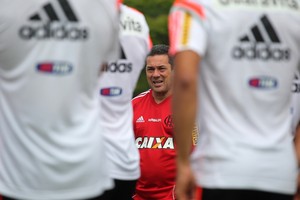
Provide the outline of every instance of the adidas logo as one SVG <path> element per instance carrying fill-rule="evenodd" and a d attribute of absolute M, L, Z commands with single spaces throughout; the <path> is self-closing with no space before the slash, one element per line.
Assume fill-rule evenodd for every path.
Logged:
<path fill-rule="evenodd" d="M 121 56 L 119 61 L 112 62 L 108 63 L 104 63 L 102 66 L 101 70 L 102 72 L 121 73 L 130 73 L 132 70 L 132 63 L 127 61 L 127 58 L 122 46 L 121 45 L 120 52 Z"/>
<path fill-rule="evenodd" d="M 295 93 L 300 93 L 300 78 L 298 73 L 294 75 L 294 78 L 292 88 L 292 92 Z"/>
<path fill-rule="evenodd" d="M 259 23 L 251 27 L 251 32 L 241 37 L 239 41 L 241 45 L 234 47 L 232 54 L 233 58 L 238 59 L 244 59 L 255 60 L 253 59 L 265 60 L 286 61 L 290 59 L 290 49 L 284 49 L 279 47 L 281 43 L 280 39 L 271 23 L 265 14 L 260 19 Z"/>
<path fill-rule="evenodd" d="M 28 18 L 32 25 L 25 25 L 20 28 L 19 33 L 20 37 L 25 40 L 36 39 L 40 40 L 49 39 L 56 39 L 61 40 L 65 39 L 72 40 L 84 40 L 88 38 L 88 30 L 85 28 L 80 28 L 77 26 L 79 21 L 71 6 L 67 0 L 57 0 L 47 4 L 43 6 L 41 10 Z M 42 21 L 44 25 L 40 25 Z"/>
<path fill-rule="evenodd" d="M 136 123 L 141 123 L 145 122 L 143 116 L 140 116 L 136 121 Z"/>

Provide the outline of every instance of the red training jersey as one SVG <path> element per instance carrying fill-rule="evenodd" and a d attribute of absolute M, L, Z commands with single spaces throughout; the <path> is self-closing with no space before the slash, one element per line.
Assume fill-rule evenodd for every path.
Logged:
<path fill-rule="evenodd" d="M 132 101 L 134 113 L 133 124 L 136 144 L 140 153 L 140 160 L 141 176 L 137 183 L 136 190 L 135 200 L 147 200 L 151 199 L 170 200 L 174 200 L 175 198 L 174 192 L 175 186 L 176 166 L 175 159 L 176 154 L 175 151 L 175 144 L 173 136 L 173 125 L 171 111 L 171 97 L 169 97 L 159 104 L 156 103 L 152 95 L 152 90 L 148 90 L 134 98 Z"/>

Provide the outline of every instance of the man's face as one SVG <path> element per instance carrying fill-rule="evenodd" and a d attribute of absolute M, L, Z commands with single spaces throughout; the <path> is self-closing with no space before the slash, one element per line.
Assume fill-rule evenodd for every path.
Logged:
<path fill-rule="evenodd" d="M 171 90 L 172 84 L 172 71 L 170 63 L 169 65 L 169 60 L 167 55 L 155 55 L 153 56 L 148 56 L 146 60 L 146 75 L 148 83 L 153 92 L 158 93 L 166 94 Z"/>

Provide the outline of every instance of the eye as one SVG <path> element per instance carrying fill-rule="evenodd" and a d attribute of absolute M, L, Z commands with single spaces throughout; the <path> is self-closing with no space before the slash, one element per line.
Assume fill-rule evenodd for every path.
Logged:
<path fill-rule="evenodd" d="M 159 70 L 160 71 L 162 72 L 166 70 L 166 68 L 164 67 L 160 67 Z"/>
<path fill-rule="evenodd" d="M 154 68 L 152 67 L 148 67 L 145 69 L 149 72 L 155 71 L 154 70 Z"/>

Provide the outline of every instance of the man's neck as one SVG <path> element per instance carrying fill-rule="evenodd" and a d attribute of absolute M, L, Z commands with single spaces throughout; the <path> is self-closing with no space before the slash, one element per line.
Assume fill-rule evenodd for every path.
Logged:
<path fill-rule="evenodd" d="M 171 91 L 165 92 L 155 92 L 152 90 L 153 91 L 152 94 L 153 97 L 155 102 L 158 104 L 160 104 L 162 102 L 172 94 L 172 93 Z"/>

